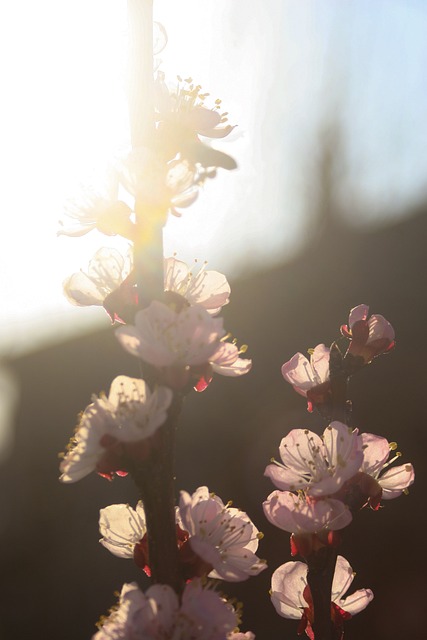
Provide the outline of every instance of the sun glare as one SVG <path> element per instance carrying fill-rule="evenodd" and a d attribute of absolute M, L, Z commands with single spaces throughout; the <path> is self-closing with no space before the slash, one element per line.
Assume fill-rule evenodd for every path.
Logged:
<path fill-rule="evenodd" d="M 0 271 L 9 276 L 2 278 L 3 326 L 0 332 L 0 347 L 4 346 L 20 326 L 24 332 L 31 321 L 45 324 L 51 316 L 68 312 L 68 303 L 62 296 L 61 282 L 68 275 L 86 266 L 93 253 L 102 245 L 111 246 L 116 239 L 102 237 L 96 232 L 77 241 L 55 236 L 66 199 L 73 196 L 95 169 L 101 174 L 110 159 L 129 146 L 127 99 L 127 12 L 125 0 L 76 0 L 68 4 L 50 0 L 33 1 L 25 0 L 0 10 L 2 19 L 1 49 L 2 59 L 8 61 L 5 82 L 10 89 L 10 100 L 2 103 L 2 168 L 5 179 L 0 197 L 3 217 L 7 222 L 6 233 L 1 234 Z M 192 41 L 178 35 L 192 30 L 190 15 L 200 26 L 212 10 L 208 4 L 202 9 L 196 1 L 188 2 L 189 13 L 186 18 L 173 2 L 159 0 L 155 7 L 155 18 L 172 26 L 169 35 L 174 45 L 172 78 L 178 73 L 188 73 L 191 61 L 192 73 L 209 78 L 210 51 L 202 30 L 194 30 Z M 196 225 L 192 233 L 194 250 L 209 239 L 209 225 Z M 180 232 L 176 227 L 169 249 L 180 249 Z M 166 52 L 164 53 L 165 71 L 169 72 Z M 181 240 L 189 238 L 185 229 Z M 88 309 L 85 317 L 93 317 Z M 194 50 L 202 52 L 194 57 Z"/>

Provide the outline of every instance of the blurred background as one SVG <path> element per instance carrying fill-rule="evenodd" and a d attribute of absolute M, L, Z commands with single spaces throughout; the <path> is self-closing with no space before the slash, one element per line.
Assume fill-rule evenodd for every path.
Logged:
<path fill-rule="evenodd" d="M 207 259 L 210 267 L 227 273 L 232 285 L 232 302 L 224 311 L 227 329 L 248 345 L 255 365 L 249 376 L 234 380 L 217 379 L 205 393 L 187 398 L 177 459 L 177 486 L 190 491 L 203 484 L 248 512 L 266 535 L 261 548 L 270 568 L 254 580 L 229 589 L 245 602 L 244 629 L 252 629 L 259 640 L 296 637 L 296 624 L 277 617 L 267 595 L 272 570 L 290 559 L 287 535 L 267 525 L 259 505 L 272 489 L 262 472 L 283 436 L 293 427 L 322 428 L 316 416 L 306 414 L 304 403 L 282 380 L 279 367 L 297 351 L 334 340 L 351 307 L 364 302 L 393 322 L 398 340 L 396 351 L 375 362 L 351 382 L 355 425 L 397 441 L 406 458 L 417 466 L 417 482 L 408 496 L 388 504 L 380 513 L 363 512 L 346 536 L 342 551 L 357 572 L 355 588 L 372 587 L 376 600 L 347 626 L 346 639 L 424 639 L 423 609 L 427 593 L 425 574 L 424 452 L 426 443 L 425 373 L 427 186 L 426 70 L 427 66 L 427 5 L 420 0 L 300 0 L 181 0 L 155 0 L 155 18 L 166 27 L 170 43 L 160 55 L 167 78 L 192 76 L 214 99 L 220 97 L 236 129 L 220 146 L 240 164 L 236 172 L 220 172 L 181 219 L 170 219 L 165 231 L 165 253 L 189 261 Z M 127 17 L 125 0 L 76 0 L 72 3 L 22 1 L 0 9 L 1 80 L 5 90 L 0 109 L 2 188 L 0 194 L 3 228 L 0 238 L 1 358 L 0 383 L 0 638 L 82 639 L 92 637 L 95 621 L 109 609 L 123 581 L 142 580 L 131 563 L 114 558 L 98 544 L 97 510 L 113 502 L 137 502 L 135 491 L 126 478 L 109 484 L 94 475 L 69 488 L 59 484 L 57 455 L 69 439 L 79 411 L 118 374 L 138 375 L 136 362 L 119 349 L 102 309 L 75 309 L 62 296 L 62 280 L 86 265 L 99 246 L 114 246 L 115 240 L 93 232 L 81 239 L 55 237 L 65 200 L 129 144 L 126 95 Z"/>

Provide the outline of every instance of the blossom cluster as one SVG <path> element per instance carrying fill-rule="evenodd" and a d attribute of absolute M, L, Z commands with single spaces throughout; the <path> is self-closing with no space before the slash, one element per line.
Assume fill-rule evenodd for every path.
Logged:
<path fill-rule="evenodd" d="M 246 635 L 233 632 L 239 621 L 237 611 L 223 598 L 214 591 L 203 587 L 200 581 L 195 580 L 185 586 L 181 603 L 176 593 L 167 585 L 156 584 L 150 587 L 144 595 L 135 583 L 123 585 L 118 606 L 102 623 L 100 630 L 93 636 L 93 640 L 158 640 L 170 638 L 191 638 L 195 640 L 237 640 Z"/>
<path fill-rule="evenodd" d="M 288 562 L 273 572 L 271 598 L 277 612 L 282 616 L 301 620 L 300 627 L 311 638 L 315 637 L 312 625 L 314 618 L 312 595 L 307 580 L 307 573 L 312 561 L 319 549 L 340 544 L 336 532 L 348 526 L 359 509 L 368 505 L 377 511 L 382 501 L 399 497 L 414 481 L 414 470 L 411 464 L 391 466 L 401 455 L 395 443 L 371 433 L 364 433 L 338 420 L 332 420 L 320 436 L 307 429 L 292 429 L 282 440 L 279 447 L 280 461 L 273 459 L 264 472 L 277 488 L 263 503 L 264 513 L 272 524 L 291 534 L 291 554 L 301 555 L 308 563 Z M 381 315 L 369 316 L 367 305 L 360 305 L 350 311 L 349 323 L 341 329 L 348 341 L 347 348 L 341 355 L 341 361 L 332 363 L 330 349 L 319 343 L 311 352 L 310 360 L 299 352 L 282 366 L 283 377 L 300 394 L 307 398 L 309 412 L 316 407 L 323 416 L 333 411 L 333 380 L 338 376 L 347 376 L 371 362 L 373 358 L 392 349 L 394 345 L 394 329 Z M 341 598 L 351 584 L 353 574 L 347 560 L 338 555 L 332 588 L 331 605 L 331 619 L 341 635 L 344 620 L 364 609 L 373 597 L 371 590 L 359 590 L 346 599 Z"/>
<path fill-rule="evenodd" d="M 251 360 L 239 357 L 246 350 L 228 341 L 222 318 L 216 317 L 221 308 L 229 302 L 230 288 L 225 276 L 217 272 L 207 270 L 203 267 L 195 274 L 182 262 L 170 257 L 165 262 L 165 291 L 175 294 L 170 303 L 153 300 L 147 308 L 135 312 L 135 325 L 123 325 L 116 330 L 117 339 L 127 351 L 155 369 L 157 386 L 151 391 L 146 381 L 120 376 L 113 381 L 108 398 L 93 396 L 93 401 L 82 414 L 74 436 L 61 464 L 61 481 L 72 482 L 95 470 L 111 479 L 113 473 L 127 472 L 127 457 L 143 459 L 147 456 L 156 431 L 165 422 L 174 390 L 181 391 L 193 386 L 200 392 L 210 384 L 214 373 L 234 377 L 247 373 L 251 367 Z M 83 289 L 73 289 L 72 296 L 80 302 L 99 304 L 111 284 L 118 273 L 116 261 L 110 261 L 104 251 L 92 264 L 87 275 L 81 274 L 91 283 L 93 297 L 85 296 Z"/>
<path fill-rule="evenodd" d="M 192 495 L 182 490 L 179 505 L 176 509 L 176 521 L 178 533 L 178 543 L 183 570 L 187 578 L 206 576 L 233 582 L 247 580 L 251 575 L 256 575 L 266 568 L 266 563 L 255 555 L 261 535 L 246 513 L 223 503 L 219 497 L 210 493 L 207 487 L 200 487 Z M 140 567 L 149 573 L 149 560 L 146 553 L 146 519 L 143 505 L 140 500 L 135 509 L 126 504 L 115 504 L 100 510 L 100 520 L 101 544 L 116 556 L 124 558 L 133 558 Z"/>
<path fill-rule="evenodd" d="M 226 276 L 203 265 L 190 267 L 174 256 L 163 259 L 160 251 L 158 290 L 153 294 L 145 284 L 143 252 L 151 253 L 151 242 L 171 214 L 178 216 L 197 199 L 201 185 L 221 168 L 231 170 L 237 166 L 235 160 L 206 141 L 227 137 L 233 129 L 218 99 L 210 109 L 206 105 L 208 94 L 189 77 L 170 87 L 158 67 L 153 85 L 154 111 L 146 141 L 115 162 L 101 190 L 86 188 L 78 199 L 69 203 L 66 211 L 70 224 L 61 226 L 60 235 L 80 237 L 94 230 L 108 236 L 121 236 L 128 244 L 124 252 L 114 247 L 100 247 L 85 269 L 71 275 L 63 284 L 65 296 L 76 306 L 103 306 L 115 327 L 115 335 L 122 348 L 140 361 L 141 377 L 116 376 L 107 394 L 94 395 L 81 416 L 60 465 L 62 483 L 74 483 L 94 471 L 109 480 L 130 473 L 143 497 L 134 509 L 128 504 L 113 504 L 100 510 L 101 544 L 116 556 L 134 561 L 148 576 L 153 574 L 152 518 L 169 525 L 181 588 L 174 589 L 158 579 L 144 594 L 135 583 L 124 584 L 117 605 L 101 622 L 92 640 L 254 640 L 254 633 L 239 631 L 240 611 L 213 587 L 213 581 L 241 582 L 259 574 L 268 566 L 257 554 L 262 535 L 246 513 L 223 501 L 203 485 L 191 494 L 181 490 L 178 503 L 163 504 L 156 494 L 157 514 L 147 498 L 161 486 L 173 487 L 172 466 L 167 467 L 171 477 L 160 478 L 180 407 L 184 394 L 207 389 L 215 374 L 237 378 L 251 371 L 252 361 L 244 357 L 246 345 L 239 347 L 227 332 L 220 311 L 229 303 L 231 291 Z M 295 391 L 306 398 L 309 412 L 316 410 L 327 422 L 322 436 L 303 428 L 293 428 L 279 444 L 280 461 L 273 459 L 264 472 L 276 488 L 262 504 L 267 521 L 291 534 L 291 553 L 305 559 L 283 563 L 272 575 L 271 598 L 274 608 L 283 617 L 299 620 L 299 631 L 314 640 L 321 615 L 311 586 L 313 560 L 320 551 L 334 549 L 329 596 L 325 599 L 327 626 L 333 624 L 336 637 L 342 639 L 344 622 L 367 606 L 373 597 L 371 589 L 360 589 L 346 596 L 354 575 L 348 561 L 336 552 L 340 531 L 346 528 L 362 506 L 378 510 L 382 501 L 399 497 L 415 481 L 412 464 L 390 466 L 401 456 L 395 443 L 352 426 L 344 390 L 349 377 L 395 346 L 394 328 L 381 314 L 370 315 L 366 304 L 351 309 L 347 324 L 341 326 L 342 337 L 329 348 L 319 343 L 308 358 L 299 352 L 282 366 L 282 375 Z M 168 38 L 160 24 L 156 33 L 159 51 Z"/>
<path fill-rule="evenodd" d="M 205 105 L 208 94 L 201 91 L 202 87 L 195 84 L 191 78 L 183 80 L 179 77 L 176 85 L 168 86 L 165 81 L 165 74 L 159 70 L 154 85 L 154 125 L 143 147 L 136 147 L 115 162 L 106 175 L 101 185 L 83 187 L 80 196 L 69 201 L 65 211 L 68 222 L 62 222 L 58 235 L 77 237 L 85 235 L 95 229 L 108 236 L 119 235 L 133 242 L 138 240 L 139 226 L 136 219 L 141 209 L 147 222 L 159 221 L 164 225 L 168 213 L 180 216 L 180 210 L 191 206 L 198 197 L 199 189 L 208 178 L 214 178 L 219 167 L 230 171 L 238 166 L 233 158 L 208 144 L 205 140 L 223 138 L 229 135 L 235 127 L 228 124 L 227 113 L 221 112 L 221 100 L 217 99 L 212 109 Z"/>
<path fill-rule="evenodd" d="M 120 235 L 130 243 L 124 252 L 115 247 L 101 247 L 90 260 L 87 269 L 74 273 L 63 283 L 64 293 L 73 305 L 103 307 L 116 327 L 115 334 L 122 348 L 139 360 L 143 379 L 120 375 L 113 380 L 108 394 L 93 395 L 91 403 L 80 415 L 77 427 L 60 464 L 61 482 L 68 483 L 79 481 L 93 471 L 108 479 L 130 473 L 141 490 L 135 475 L 162 453 L 163 439 L 182 396 L 193 389 L 205 391 L 215 374 L 236 378 L 251 371 L 252 361 L 243 357 L 247 347 L 231 339 L 219 314 L 230 298 L 230 285 L 224 275 L 197 263 L 191 268 L 174 256 L 163 259 L 163 291 L 157 292 L 157 299 L 148 299 L 136 257 L 150 238 L 149 229 L 164 224 L 168 212 L 175 215 L 194 202 L 205 179 L 214 177 L 217 168 L 233 169 L 236 165 L 231 157 L 211 147 L 204 139 L 226 137 L 232 130 L 217 100 L 213 109 L 205 107 L 206 94 L 190 80 L 179 79 L 176 87 L 168 89 L 163 73 L 158 71 L 154 87 L 155 102 L 154 129 L 146 147 L 134 149 L 116 164 L 102 193 L 89 189 L 69 205 L 66 212 L 72 224 L 61 229 L 60 235 L 81 236 L 95 229 L 107 236 Z M 239 632 L 239 612 L 211 587 L 211 580 L 242 581 L 263 571 L 267 564 L 256 555 L 261 534 L 245 512 L 226 504 L 206 487 L 199 487 L 192 495 L 182 490 L 175 515 L 180 578 L 187 583 L 181 596 L 167 584 L 154 584 L 144 595 L 134 583 L 123 586 L 118 607 L 102 622 L 95 640 L 107 638 L 140 639 L 192 638 L 202 640 L 254 640 L 252 632 Z M 148 521 L 143 500 L 134 509 L 127 504 L 110 505 L 100 511 L 101 543 L 116 556 L 130 558 L 150 576 L 152 571 Z"/>

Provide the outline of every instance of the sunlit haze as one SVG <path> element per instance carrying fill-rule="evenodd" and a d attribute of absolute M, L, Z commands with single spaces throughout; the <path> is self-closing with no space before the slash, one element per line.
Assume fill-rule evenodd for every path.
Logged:
<path fill-rule="evenodd" d="M 362 222 L 397 214 L 424 194 L 427 172 L 425 113 L 427 100 L 423 71 L 427 63 L 427 5 L 417 0 L 362 0 L 344 3 L 340 0 L 203 0 L 155 0 L 154 17 L 165 26 L 170 42 L 160 55 L 167 78 L 191 75 L 214 99 L 220 97 L 236 130 L 222 145 L 238 161 L 239 169 L 232 175 L 219 171 L 215 183 L 207 184 L 198 200 L 181 218 L 169 221 L 165 234 L 165 252 L 188 260 L 199 258 L 232 276 L 291 256 L 305 234 L 310 213 L 310 178 L 314 179 L 323 124 L 340 126 L 348 166 L 342 189 L 358 190 L 365 212 Z M 2 311 L 0 329 L 0 350 L 13 354 L 53 335 L 61 336 L 84 329 L 89 323 L 109 322 L 100 309 L 73 310 L 63 296 L 61 282 L 70 274 L 86 266 L 93 253 L 101 246 L 115 246 L 115 240 L 93 232 L 82 238 L 55 237 L 65 202 L 94 170 L 101 171 L 111 157 L 129 145 L 126 87 L 127 23 L 126 0 L 74 0 L 70 2 L 22 0 L 3 4 L 0 10 L 0 49 L 2 58 L 1 153 L 2 172 L 0 261 Z"/>

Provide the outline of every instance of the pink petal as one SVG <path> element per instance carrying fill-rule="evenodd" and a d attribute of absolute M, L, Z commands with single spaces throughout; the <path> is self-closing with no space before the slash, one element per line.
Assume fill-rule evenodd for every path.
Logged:
<path fill-rule="evenodd" d="M 351 331 L 355 322 L 364 321 L 367 319 L 369 311 L 369 306 L 362 304 L 355 307 L 350 311 L 348 325 Z"/>
<path fill-rule="evenodd" d="M 397 467 L 392 467 L 383 474 L 378 480 L 379 483 L 383 490 L 383 499 L 392 499 L 399 496 L 407 488 L 414 482 L 415 476 L 413 465 L 408 463 Z"/>
<path fill-rule="evenodd" d="M 280 454 L 283 464 L 297 473 L 304 474 L 308 472 L 308 465 L 307 460 L 312 460 L 312 452 L 313 448 L 320 448 L 321 451 L 324 448 L 322 439 L 316 434 L 306 429 L 292 429 L 285 438 L 282 439 L 279 448 Z"/>
<path fill-rule="evenodd" d="M 352 615 L 354 615 L 365 609 L 372 600 L 374 596 L 372 591 L 369 589 L 360 589 L 349 596 L 345 599 L 340 602 L 339 606 L 346 612 Z"/>
<path fill-rule="evenodd" d="M 331 600 L 340 606 L 340 600 L 350 587 L 354 578 L 353 570 L 348 561 L 342 556 L 338 555 L 336 563 L 332 586 Z"/>
<path fill-rule="evenodd" d="M 370 475 L 376 477 L 388 459 L 390 454 L 390 448 L 387 439 L 370 433 L 362 433 L 361 435 L 363 450 L 363 461 L 360 470 Z"/>

